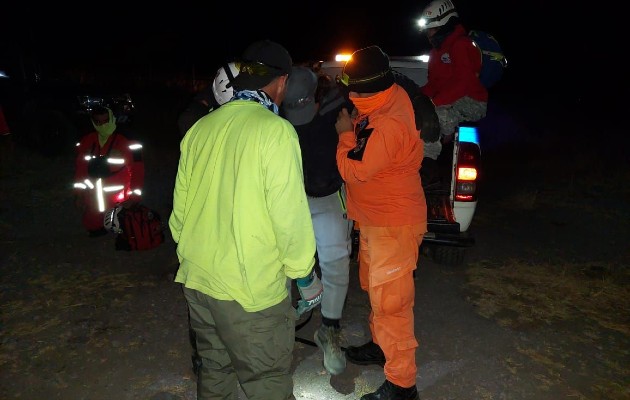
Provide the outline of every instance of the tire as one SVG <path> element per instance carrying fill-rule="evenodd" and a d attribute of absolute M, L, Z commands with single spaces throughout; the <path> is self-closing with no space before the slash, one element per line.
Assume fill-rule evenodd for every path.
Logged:
<path fill-rule="evenodd" d="M 464 264 L 465 255 L 466 249 L 464 248 L 448 246 L 433 246 L 430 251 L 431 256 L 432 260 L 438 264 L 449 266 L 460 266 Z"/>

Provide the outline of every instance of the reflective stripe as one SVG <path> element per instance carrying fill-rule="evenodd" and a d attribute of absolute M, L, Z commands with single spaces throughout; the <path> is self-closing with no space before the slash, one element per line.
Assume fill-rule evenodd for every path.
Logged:
<path fill-rule="evenodd" d="M 104 203 L 104 199 L 102 185 L 102 180 L 103 179 L 99 178 L 96 183 L 96 190 L 98 206 L 99 212 L 104 212 L 105 210 Z"/>
<path fill-rule="evenodd" d="M 342 184 L 340 188 L 337 193 L 338 197 L 339 198 L 342 210 L 343 210 L 344 218 L 347 218 L 346 196 L 345 188 L 345 184 Z"/>
<path fill-rule="evenodd" d="M 114 186 L 110 186 L 104 187 L 101 189 L 105 192 L 111 192 L 120 190 L 124 189 L 124 185 L 116 185 Z M 100 179 L 99 180 L 100 182 Z"/>
<path fill-rule="evenodd" d="M 118 165 L 126 163 L 124 162 L 126 161 L 122 158 L 108 158 L 107 161 L 108 163 L 113 164 L 118 164 Z"/>
<path fill-rule="evenodd" d="M 141 149 L 143 146 L 140 144 L 133 144 L 129 146 L 129 149 L 134 150 Z"/>
<path fill-rule="evenodd" d="M 74 183 L 73 187 L 77 189 L 87 189 L 87 185 L 83 183 Z"/>
<path fill-rule="evenodd" d="M 94 189 L 94 185 L 89 179 L 85 179 L 84 181 L 87 187 L 91 189 Z"/>

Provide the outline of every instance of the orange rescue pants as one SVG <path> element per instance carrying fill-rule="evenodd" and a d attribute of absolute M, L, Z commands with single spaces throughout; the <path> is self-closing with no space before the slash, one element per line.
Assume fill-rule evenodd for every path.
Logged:
<path fill-rule="evenodd" d="M 414 333 L 414 316 L 413 311 L 415 296 L 413 272 L 416 269 L 420 245 L 425 231 L 424 225 L 412 225 L 385 227 L 375 227 L 362 224 L 360 225 L 359 272 L 361 288 L 368 292 L 371 306 L 369 323 L 373 341 L 379 345 L 385 354 L 386 360 L 384 371 L 387 380 L 401 387 L 415 386 L 417 369 L 414 350 L 419 346 Z"/>

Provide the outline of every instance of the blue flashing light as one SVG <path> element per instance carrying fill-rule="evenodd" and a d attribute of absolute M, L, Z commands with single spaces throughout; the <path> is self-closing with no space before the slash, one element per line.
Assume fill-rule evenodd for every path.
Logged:
<path fill-rule="evenodd" d="M 459 129 L 459 141 L 462 142 L 471 142 L 476 144 L 479 145 L 479 138 L 478 131 L 476 127 L 468 126 L 460 126 Z"/>

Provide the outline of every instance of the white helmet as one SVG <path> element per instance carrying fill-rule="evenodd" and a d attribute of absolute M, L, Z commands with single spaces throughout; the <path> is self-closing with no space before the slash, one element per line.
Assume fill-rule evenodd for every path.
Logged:
<path fill-rule="evenodd" d="M 234 62 L 231 62 L 222 66 L 218 69 L 212 84 L 212 88 L 215 99 L 219 105 L 221 105 L 229 101 L 232 97 L 234 92 L 233 86 L 227 87 L 228 83 L 232 82 L 239 72 L 239 68 L 238 64 Z"/>
<path fill-rule="evenodd" d="M 118 234 L 122 232 L 122 230 L 119 218 L 119 214 L 123 207 L 121 206 L 117 206 L 113 208 L 106 211 L 104 215 L 104 225 L 105 229 L 114 233 Z"/>
<path fill-rule="evenodd" d="M 459 16 L 453 3 L 451 0 L 433 0 L 423 11 L 421 17 L 418 23 L 420 30 L 423 30 L 431 28 L 436 28 L 445 25 L 450 18 Z"/>

